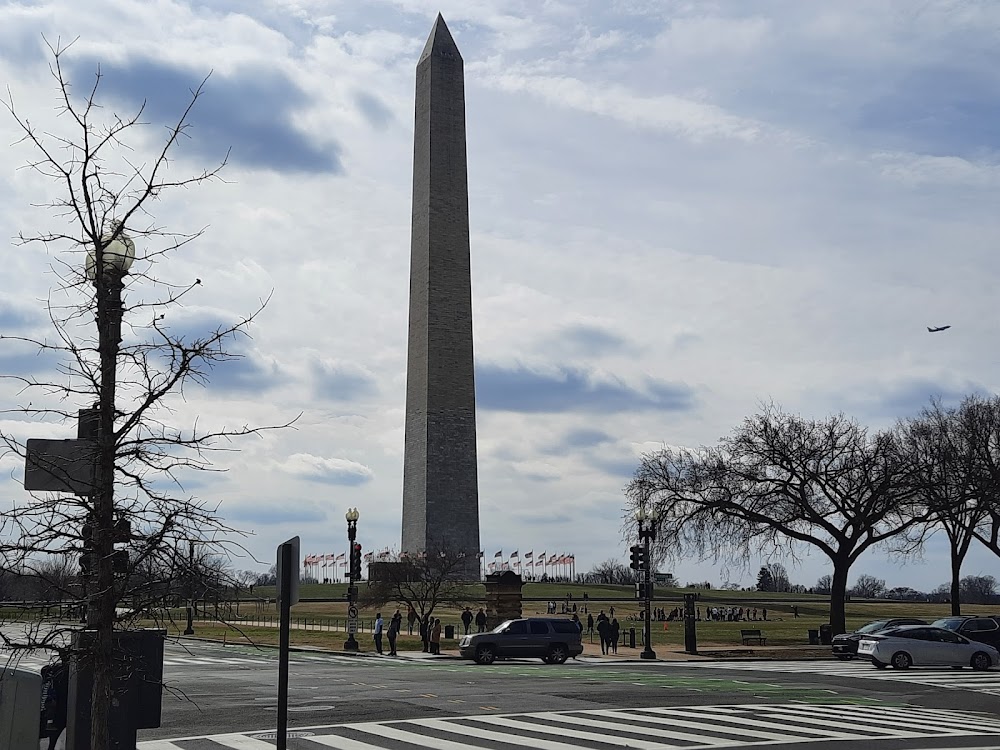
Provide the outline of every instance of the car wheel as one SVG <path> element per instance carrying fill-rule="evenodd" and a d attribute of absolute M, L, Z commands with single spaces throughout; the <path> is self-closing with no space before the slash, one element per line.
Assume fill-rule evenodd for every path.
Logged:
<path fill-rule="evenodd" d="M 880 661 L 872 657 L 871 663 L 878 669 L 885 669 L 888 665 L 888 664 Z"/>
<path fill-rule="evenodd" d="M 908 653 L 901 651 L 896 653 L 892 656 L 891 663 L 894 669 L 908 669 L 912 664 L 912 659 Z"/>
<path fill-rule="evenodd" d="M 986 671 L 993 665 L 990 658 L 985 652 L 976 652 L 971 659 L 971 665 L 974 670 L 979 671 Z"/>
<path fill-rule="evenodd" d="M 549 663 L 554 664 L 562 664 L 568 659 L 568 653 L 566 647 L 561 644 L 555 644 L 550 647 L 550 650 L 548 655 Z"/>
<path fill-rule="evenodd" d="M 487 665 L 491 664 L 495 661 L 496 655 L 493 647 L 488 645 L 481 646 L 477 649 L 475 658 L 477 663 L 483 665 Z"/>
<path fill-rule="evenodd" d="M 544 662 L 542 663 L 550 664 L 552 663 L 551 659 L 549 655 L 546 655 L 540 658 Z"/>

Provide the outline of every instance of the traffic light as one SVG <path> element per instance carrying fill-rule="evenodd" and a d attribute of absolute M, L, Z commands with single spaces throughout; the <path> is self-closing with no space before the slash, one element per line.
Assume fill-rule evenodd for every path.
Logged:
<path fill-rule="evenodd" d="M 358 580 L 361 578 L 362 556 L 362 545 L 359 543 L 354 543 L 352 547 L 350 561 L 350 578 L 353 580 Z"/>
<path fill-rule="evenodd" d="M 644 547 L 641 545 L 635 545 L 630 548 L 631 558 L 630 568 L 637 571 L 643 570 L 645 565 L 645 556 Z"/>

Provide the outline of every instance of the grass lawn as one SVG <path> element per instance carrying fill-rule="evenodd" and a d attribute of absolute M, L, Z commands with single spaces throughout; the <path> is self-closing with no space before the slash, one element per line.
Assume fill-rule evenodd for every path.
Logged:
<path fill-rule="evenodd" d="M 698 622 L 699 647 L 719 646 L 741 647 L 740 629 L 760 628 L 769 645 L 807 645 L 808 631 L 828 622 L 829 601 L 824 596 L 701 590 L 698 604 L 703 616 L 708 608 L 714 606 L 758 607 L 758 618 L 767 607 L 767 621 L 739 622 Z M 634 600 L 632 587 L 529 583 L 524 586 L 522 611 L 525 616 L 545 614 L 547 600 L 556 600 L 559 614 L 566 595 L 571 593 L 581 619 L 585 620 L 583 593 L 588 593 L 587 609 L 594 615 L 603 610 L 608 614 L 613 606 L 622 629 L 637 628 L 637 639 L 641 637 L 641 602 Z M 860 601 L 847 603 L 847 627 L 853 629 L 880 617 L 919 617 L 930 621 L 950 614 L 950 605 L 920 602 L 879 602 Z M 293 623 L 308 625 L 317 623 L 342 629 L 348 603 L 341 601 L 304 601 L 292 608 Z M 683 649 L 683 627 L 681 622 L 653 622 L 653 644 Z M 249 623 L 260 617 L 276 623 L 278 613 L 273 603 L 245 602 L 240 604 L 240 618 L 235 617 L 235 610 L 225 618 L 237 623 L 241 620 Z M 299 645 L 320 645 L 328 640 L 338 649 L 345 638 L 343 631 L 331 634 L 293 629 L 292 642 Z M 346 593 L 345 585 L 303 585 L 302 598 L 317 598 Z M 679 605 L 684 589 L 656 589 L 656 595 L 670 598 L 653 603 L 669 612 Z M 456 624 L 456 632 L 460 631 L 460 608 L 444 606 L 435 611 L 444 624 Z M 362 627 L 367 633 L 359 636 L 363 643 L 371 643 L 370 629 L 376 610 L 369 608 L 361 611 Z M 277 637 L 273 628 L 239 625 L 255 637 Z M 961 609 L 965 614 L 992 613 L 995 607 L 966 605 Z M 219 625 L 219 632 L 230 638 L 237 632 Z M 382 612 L 387 620 L 396 607 L 383 605 Z M 175 610 L 172 614 L 176 622 L 183 622 L 184 612 Z M 260 588 L 254 591 L 266 596 L 266 589 Z M 484 587 L 479 587 L 479 597 L 485 594 Z M 799 618 L 794 617 L 793 607 L 797 607 Z"/>

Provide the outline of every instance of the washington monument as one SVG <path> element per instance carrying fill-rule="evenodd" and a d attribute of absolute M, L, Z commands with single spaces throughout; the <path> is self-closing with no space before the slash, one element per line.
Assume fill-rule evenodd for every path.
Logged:
<path fill-rule="evenodd" d="M 466 553 L 466 563 L 459 573 L 478 580 L 480 551 L 475 398 L 463 59 L 443 19 L 439 14 L 417 64 L 416 77 L 409 318 L 402 525 L 403 552 L 445 551 Z"/>

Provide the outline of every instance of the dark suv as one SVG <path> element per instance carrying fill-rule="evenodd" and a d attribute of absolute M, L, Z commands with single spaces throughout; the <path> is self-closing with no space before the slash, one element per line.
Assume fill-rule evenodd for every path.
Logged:
<path fill-rule="evenodd" d="M 518 658 L 539 657 L 546 663 L 559 664 L 583 652 L 580 629 L 573 620 L 560 618 L 526 618 L 506 621 L 490 632 L 466 635 L 460 640 L 459 647 L 461 657 L 474 660 L 480 664 L 490 664 L 497 658 Z"/>
<path fill-rule="evenodd" d="M 832 639 L 832 651 L 834 656 L 842 660 L 853 659 L 857 654 L 858 644 L 862 637 L 891 627 L 906 625 L 926 625 L 926 621 L 916 618 L 893 618 L 889 619 L 877 620 L 866 624 L 854 632 L 839 634 Z"/>
<path fill-rule="evenodd" d="M 971 640 L 988 644 L 1000 649 L 1000 616 L 953 616 L 937 620 L 931 625 L 955 632 Z"/>

